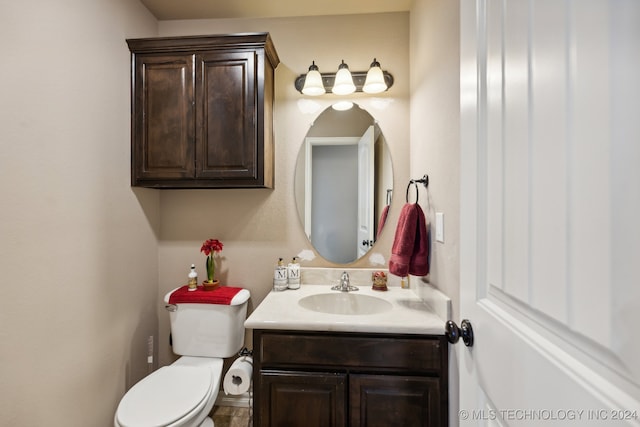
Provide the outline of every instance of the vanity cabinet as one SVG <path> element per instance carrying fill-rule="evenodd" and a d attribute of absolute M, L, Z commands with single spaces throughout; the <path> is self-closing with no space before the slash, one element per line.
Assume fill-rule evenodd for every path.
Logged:
<path fill-rule="evenodd" d="M 443 427 L 448 425 L 448 346 L 445 336 L 398 335 L 269 330 L 253 330 L 254 388 L 254 427 L 395 427 Z"/>
<path fill-rule="evenodd" d="M 273 187 L 274 173 L 273 125 L 274 75 L 279 59 L 268 33 L 133 39 L 127 40 L 132 56 L 132 129 L 131 170 L 133 186 L 160 188 L 232 188 Z"/>

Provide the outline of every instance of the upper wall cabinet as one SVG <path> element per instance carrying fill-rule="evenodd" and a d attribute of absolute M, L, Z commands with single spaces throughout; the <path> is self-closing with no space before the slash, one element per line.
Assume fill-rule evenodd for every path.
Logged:
<path fill-rule="evenodd" d="M 251 34 L 132 39 L 127 40 L 132 57 L 132 185 L 157 188 L 273 188 L 274 176 L 273 107 L 274 99 L 274 70 L 280 62 L 268 32 Z"/>

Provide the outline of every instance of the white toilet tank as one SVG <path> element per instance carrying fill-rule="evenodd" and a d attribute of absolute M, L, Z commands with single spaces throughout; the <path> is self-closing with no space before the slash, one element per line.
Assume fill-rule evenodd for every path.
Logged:
<path fill-rule="evenodd" d="M 242 289 L 233 298 L 230 305 L 193 303 L 169 304 L 169 299 L 172 291 L 166 294 L 164 299 L 167 308 L 170 312 L 170 317 L 173 352 L 178 355 L 223 358 L 234 356 L 244 345 L 244 322 L 246 318 L 247 307 L 250 294 L 248 290 Z"/>

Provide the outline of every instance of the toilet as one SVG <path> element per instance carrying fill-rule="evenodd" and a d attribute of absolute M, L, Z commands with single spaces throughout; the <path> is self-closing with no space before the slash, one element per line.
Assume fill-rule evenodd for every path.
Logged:
<path fill-rule="evenodd" d="M 135 384 L 123 397 L 118 406 L 114 419 L 114 427 L 213 427 L 214 423 L 208 416 L 216 400 L 222 379 L 223 358 L 235 356 L 244 344 L 244 324 L 250 292 L 243 288 L 231 299 L 230 304 L 187 303 L 169 304 L 171 294 L 180 288 L 166 294 L 164 300 L 170 316 L 173 353 L 182 356 L 171 365 L 160 368 Z"/>

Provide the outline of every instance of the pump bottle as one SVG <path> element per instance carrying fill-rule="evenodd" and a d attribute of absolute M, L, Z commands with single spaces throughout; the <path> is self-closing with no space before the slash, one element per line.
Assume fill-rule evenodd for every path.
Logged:
<path fill-rule="evenodd" d="M 188 290 L 191 291 L 195 291 L 197 288 L 198 279 L 198 275 L 195 269 L 195 265 L 193 264 L 192 263 L 190 271 L 188 275 Z"/>
<path fill-rule="evenodd" d="M 279 260 L 274 270 L 273 287 L 274 291 L 281 291 L 287 289 L 287 267 L 284 266 L 283 258 L 279 258 Z"/>
<path fill-rule="evenodd" d="M 287 271 L 288 275 L 288 289 L 300 289 L 300 266 L 298 262 L 297 257 L 293 257 L 292 261 L 288 265 Z"/>

